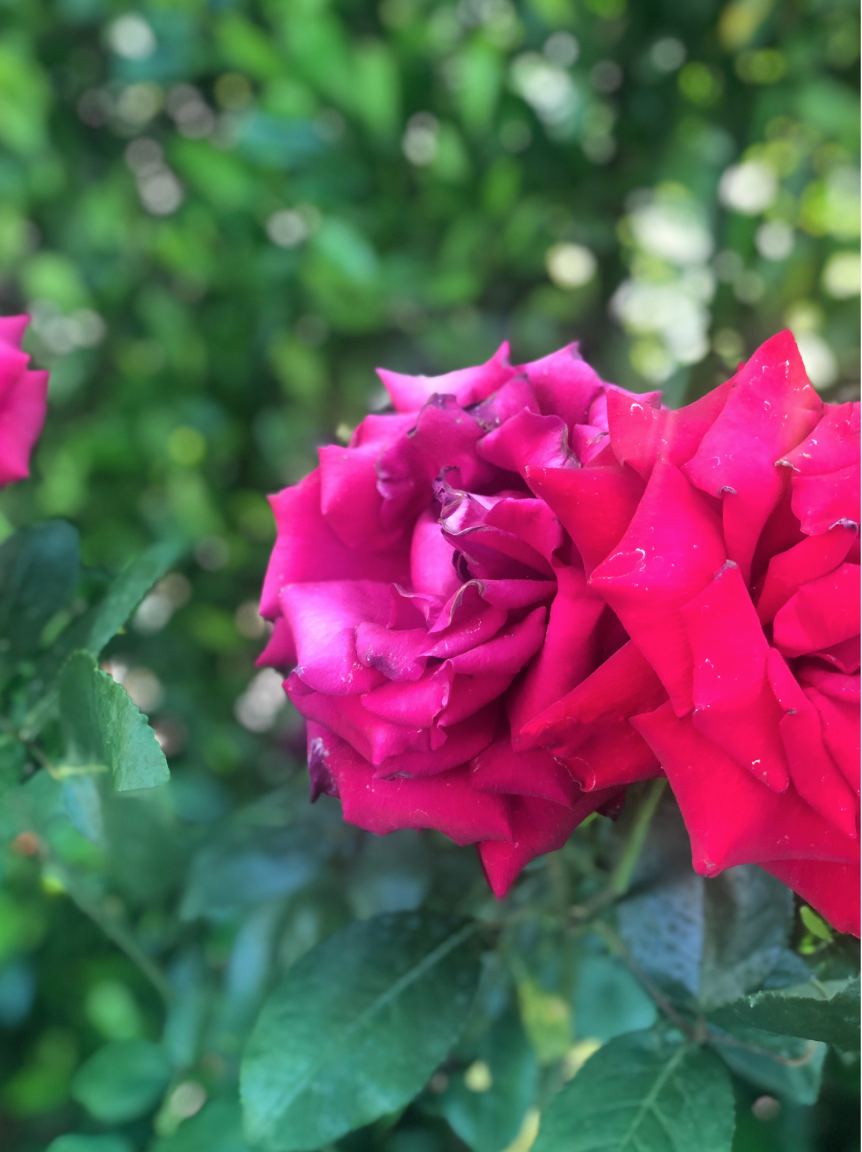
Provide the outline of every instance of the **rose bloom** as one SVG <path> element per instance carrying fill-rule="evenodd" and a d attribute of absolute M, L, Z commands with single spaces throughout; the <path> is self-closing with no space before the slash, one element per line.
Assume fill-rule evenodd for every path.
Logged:
<path fill-rule="evenodd" d="M 30 317 L 23 315 L 11 317 L 0 317 L 0 487 L 29 476 L 29 457 L 44 423 L 47 401 L 48 372 L 28 370 L 30 356 L 20 350 L 22 338 Z"/>
<path fill-rule="evenodd" d="M 605 384 L 571 346 L 534 363 L 512 368 L 505 343 L 489 363 L 431 379 L 380 371 L 396 413 L 366 417 L 347 446 L 321 447 L 319 469 L 271 499 L 279 532 L 264 585 L 260 611 L 276 625 L 260 663 L 294 668 L 284 687 L 308 725 L 308 755 L 313 797 L 323 792 L 340 797 L 346 820 L 378 834 L 402 828 L 436 828 L 460 844 L 476 843 L 491 886 L 501 896 L 530 858 L 561 846 L 577 824 L 593 811 L 615 801 L 627 781 L 655 773 L 657 759 L 633 728 L 626 737 L 639 753 L 637 769 L 587 793 L 566 765 L 539 746 L 520 747 L 520 728 L 580 683 L 627 640 L 618 619 L 586 581 L 583 562 L 557 517 L 524 481 L 530 467 L 552 467 L 577 476 L 607 440 L 607 404 L 612 392 L 631 404 L 636 397 Z M 637 397 L 638 403 L 658 405 L 660 394 Z"/>
<path fill-rule="evenodd" d="M 732 379 L 689 407 L 673 412 L 608 393 L 609 446 L 576 474 L 557 468 L 528 469 L 530 487 L 554 509 L 584 558 L 590 587 L 614 610 L 631 639 L 599 669 L 527 726 L 523 736 L 562 757 L 587 789 L 613 786 L 620 774 L 588 755 L 594 732 L 627 725 L 643 737 L 670 780 L 690 835 L 695 869 L 706 877 L 742 863 L 757 863 L 792 888 L 840 930 L 859 933 L 860 404 L 824 404 L 810 385 L 793 338 L 786 331 L 769 340 Z"/>

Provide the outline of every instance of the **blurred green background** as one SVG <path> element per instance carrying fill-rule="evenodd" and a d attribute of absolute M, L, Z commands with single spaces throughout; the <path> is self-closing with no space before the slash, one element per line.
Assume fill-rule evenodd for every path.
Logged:
<path fill-rule="evenodd" d="M 122 567 L 152 538 L 182 536 L 193 558 L 159 584 L 109 651 L 111 668 L 154 724 L 174 772 L 170 801 L 116 817 L 104 853 L 74 859 L 90 886 L 89 920 L 67 897 L 70 884 L 19 840 L 3 857 L 0 906 L 0 1147 L 11 1152 L 41 1152 L 58 1133 L 102 1129 L 69 1095 L 74 1069 L 104 1042 L 159 1037 L 165 1017 L 159 997 L 133 962 L 98 929 L 125 917 L 145 955 L 168 955 L 185 1014 L 167 1016 L 175 1066 L 197 1069 L 161 1103 L 167 1073 L 152 1071 L 153 1096 L 126 1108 L 121 1134 L 56 1152 L 126 1152 L 150 1147 L 154 1126 L 165 1152 L 240 1152 L 234 1112 L 176 1143 L 207 1095 L 233 1091 L 237 1052 L 261 994 L 275 972 L 349 916 L 414 905 L 436 884 L 442 901 L 483 889 L 473 857 L 409 835 L 386 848 L 339 826 L 335 806 L 303 813 L 302 735 L 273 673 L 254 673 L 263 632 L 255 603 L 274 530 L 264 497 L 313 467 L 317 445 L 346 438 L 367 409 L 385 403 L 373 366 L 434 373 L 484 360 L 507 337 L 519 363 L 576 339 L 605 378 L 640 391 L 662 386 L 672 406 L 712 388 L 779 327 L 793 328 L 813 382 L 829 400 L 856 397 L 859 368 L 858 8 L 852 0 L 379 0 L 158 0 L 132 7 L 109 0 L 0 0 L 0 310 L 32 313 L 28 350 L 52 372 L 49 417 L 27 482 L 0 493 L 0 535 L 42 517 L 67 517 L 81 530 L 84 559 L 98 573 Z M 740 1152 L 856 1149 L 852 1075 L 834 1064 L 820 1105 L 757 1120 L 741 1101 Z M 390 1152 L 436 1152 L 456 1139 L 431 1123 L 373 1135 Z"/>

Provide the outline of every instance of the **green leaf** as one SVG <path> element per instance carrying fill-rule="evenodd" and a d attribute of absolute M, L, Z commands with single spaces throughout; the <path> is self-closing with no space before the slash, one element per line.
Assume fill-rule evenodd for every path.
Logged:
<path fill-rule="evenodd" d="M 730 1152 L 734 1128 L 734 1104 L 730 1079 L 720 1060 L 709 1050 L 681 1044 L 671 1044 L 652 1032 L 631 1034 L 614 1039 L 600 1049 L 554 1099 L 543 1114 L 534 1152 L 680 1152 Z"/>
<path fill-rule="evenodd" d="M 15 656 L 38 651 L 42 631 L 50 619 L 72 599 L 80 579 L 79 539 L 77 530 L 65 521 L 54 520 L 20 529 L 0 546 L 0 645 L 7 644 Z"/>
<path fill-rule="evenodd" d="M 120 791 L 153 787 L 169 780 L 167 763 L 152 729 L 122 687 L 97 667 L 94 657 L 86 652 L 77 652 L 66 662 L 59 678 L 60 715 L 65 741 L 67 764 L 57 769 L 57 773 L 79 774 L 85 770 L 96 771 L 103 767 L 110 770 L 115 787 Z"/>
<path fill-rule="evenodd" d="M 153 1109 L 161 1098 L 171 1078 L 171 1067 L 160 1046 L 146 1040 L 136 1039 L 111 1043 L 98 1050 L 78 1071 L 73 1079 L 71 1092 L 74 1099 L 81 1103 L 95 1119 L 107 1124 L 123 1123 L 141 1116 Z"/>
<path fill-rule="evenodd" d="M 195 1116 L 183 1122 L 175 1133 L 156 1141 L 150 1152 L 251 1152 L 242 1134 L 242 1120 L 240 1106 L 235 1100 L 218 1099 L 210 1102 Z"/>
<path fill-rule="evenodd" d="M 478 981 L 480 948 L 474 922 L 422 913 L 386 914 L 351 925 L 304 955 L 267 1000 L 248 1044 L 240 1075 L 247 1139 L 270 1152 L 297 1152 L 316 1148 L 411 1101 L 461 1034 Z"/>
<path fill-rule="evenodd" d="M 56 1140 L 52 1140 L 45 1152 L 133 1152 L 131 1144 L 121 1136 L 58 1136 Z"/>
<path fill-rule="evenodd" d="M 71 1134 L 58 1137 L 47 1148 L 46 1152 L 133 1152 L 132 1145 L 124 1138 L 113 1135 L 76 1135 Z"/>
<path fill-rule="evenodd" d="M 789 889 L 754 864 L 731 868 L 708 880 L 693 872 L 688 837 L 673 798 L 665 798 L 656 812 L 629 897 L 618 908 L 619 929 L 636 963 L 668 990 L 697 999 L 701 1008 L 711 1008 L 756 990 L 782 958 L 793 921 L 793 896 Z"/>
<path fill-rule="evenodd" d="M 460 1071 L 450 1074 L 448 1088 L 438 1099 L 430 1098 L 431 1110 L 440 1112 L 460 1138 L 477 1152 L 499 1152 L 513 1141 L 519 1131 L 528 1108 L 533 1104 L 537 1087 L 538 1069 L 536 1058 L 520 1020 L 517 1010 L 513 1007 L 500 1018 L 470 1050 L 474 1060 Z"/>
<path fill-rule="evenodd" d="M 52 712 L 56 701 L 54 681 L 68 658 L 75 651 L 86 651 L 96 656 L 121 628 L 149 590 L 177 560 L 182 550 L 176 543 L 164 542 L 152 546 L 113 580 L 102 600 L 85 612 L 61 634 L 57 641 L 37 662 L 37 675 L 31 683 L 33 706 L 22 724 L 22 734 L 28 737 L 37 734 Z"/>
<path fill-rule="evenodd" d="M 722 1027 L 734 1033 L 740 1028 L 757 1028 L 784 1036 L 794 1036 L 831 1043 L 847 1051 L 857 1051 L 860 1043 L 860 979 L 856 978 L 836 981 L 813 982 L 773 991 L 760 992 L 737 1000 L 718 1009 L 711 1018 Z"/>
<path fill-rule="evenodd" d="M 823 1065 L 828 1047 L 823 1043 L 786 1036 L 779 1036 L 756 1028 L 736 1029 L 734 1037 L 749 1048 L 719 1044 L 715 1049 L 733 1071 L 762 1090 L 802 1105 L 813 1105 L 819 1097 Z"/>

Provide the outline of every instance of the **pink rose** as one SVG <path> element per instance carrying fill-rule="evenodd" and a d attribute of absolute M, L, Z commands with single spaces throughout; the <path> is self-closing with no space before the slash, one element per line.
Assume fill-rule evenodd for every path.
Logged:
<path fill-rule="evenodd" d="M 656 773 L 656 757 L 624 717 L 596 730 L 594 741 L 612 758 L 619 730 L 625 728 L 617 755 L 629 766 L 606 788 L 521 735 L 522 726 L 574 688 L 609 657 L 626 660 L 626 635 L 600 596 L 589 587 L 579 554 L 545 499 L 531 492 L 529 475 L 536 467 L 576 478 L 587 474 L 579 465 L 606 456 L 609 397 L 635 398 L 602 382 L 572 346 L 531 364 L 512 368 L 505 343 L 489 363 L 431 379 L 380 371 L 396 413 L 368 416 L 357 429 L 348 447 L 322 447 L 318 470 L 271 499 L 279 531 L 263 589 L 261 611 L 276 627 L 260 663 L 294 668 L 285 684 L 289 697 L 307 720 L 312 794 L 339 795 L 346 820 L 379 834 L 402 828 L 437 828 L 460 844 L 477 843 L 493 891 L 501 896 L 527 861 L 562 844 L 585 815 L 616 799 L 627 781 Z M 664 693 L 650 669 L 650 691 L 632 699 L 641 711 Z M 596 518 L 613 524 L 620 514 L 611 506 L 596 510 Z M 661 397 L 654 393 L 636 402 L 656 407 Z"/>
<path fill-rule="evenodd" d="M 30 357 L 19 349 L 29 316 L 0 317 L 0 487 L 29 476 L 29 460 L 32 449 L 41 431 L 46 414 L 48 371 L 32 371 L 27 368 Z"/>
<path fill-rule="evenodd" d="M 532 487 L 555 510 L 584 557 L 590 586 L 616 614 L 632 640 L 572 692 L 526 725 L 526 735 L 559 755 L 583 754 L 582 735 L 600 722 L 629 727 L 642 736 L 668 776 L 690 833 L 695 869 L 708 877 L 737 864 L 757 863 L 789 885 L 840 930 L 859 933 L 860 404 L 825 405 L 810 385 L 792 335 L 784 331 L 764 344 L 732 379 L 689 407 L 671 413 L 612 392 L 608 396 L 610 457 L 604 453 L 576 475 L 583 489 L 592 471 L 594 493 L 602 492 L 617 513 L 600 517 L 596 505 L 570 496 L 571 474 L 555 468 L 527 475 Z M 611 787 L 625 776 L 592 765 L 593 779 L 580 778 L 584 787 Z M 631 705 L 651 688 L 657 693 L 648 706 Z"/>

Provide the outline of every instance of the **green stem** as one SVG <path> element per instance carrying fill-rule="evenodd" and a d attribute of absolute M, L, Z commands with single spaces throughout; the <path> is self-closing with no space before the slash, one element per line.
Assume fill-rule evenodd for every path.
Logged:
<path fill-rule="evenodd" d="M 612 874 L 610 885 L 614 897 L 621 898 L 629 889 L 633 875 L 642 852 L 653 816 L 667 784 L 666 777 L 660 777 L 650 783 L 642 798 L 635 814 L 623 852 Z"/>

